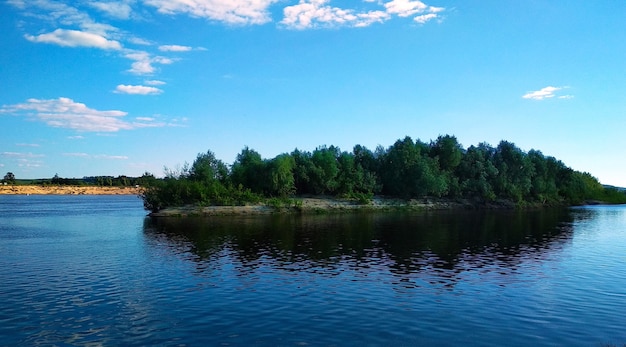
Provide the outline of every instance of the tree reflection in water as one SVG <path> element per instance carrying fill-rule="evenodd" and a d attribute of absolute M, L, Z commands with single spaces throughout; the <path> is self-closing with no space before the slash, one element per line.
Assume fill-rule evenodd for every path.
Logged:
<path fill-rule="evenodd" d="M 266 268 L 281 271 L 309 272 L 325 276 L 336 276 L 347 270 L 362 278 L 379 273 L 390 273 L 397 287 L 416 287 L 422 283 L 452 288 L 462 279 L 483 281 L 495 272 L 499 281 L 523 281 L 518 272 L 520 266 L 536 266 L 538 272 L 542 263 L 571 242 L 573 213 L 566 209 L 544 209 L 533 211 L 444 211 L 413 213 L 362 213 L 319 215 L 285 215 L 229 217 L 146 218 L 144 232 L 148 240 L 194 262 L 199 273 L 222 267 L 224 257 L 230 257 L 230 261 L 242 276 Z"/>

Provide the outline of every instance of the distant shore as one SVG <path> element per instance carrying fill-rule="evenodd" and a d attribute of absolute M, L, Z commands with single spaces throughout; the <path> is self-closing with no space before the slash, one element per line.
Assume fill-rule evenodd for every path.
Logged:
<path fill-rule="evenodd" d="M 38 185 L 0 185 L 0 195 L 137 195 L 141 192 L 141 188 L 133 187 L 110 187 L 88 186 L 68 186 L 48 185 L 44 186 Z"/>

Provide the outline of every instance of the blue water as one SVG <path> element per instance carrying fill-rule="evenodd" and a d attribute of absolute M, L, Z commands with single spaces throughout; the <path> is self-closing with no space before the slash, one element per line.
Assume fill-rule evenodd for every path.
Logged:
<path fill-rule="evenodd" d="M 626 206 L 599 206 L 532 212 L 495 212 L 379 213 L 315 216 L 224 217 L 151 220 L 146 215 L 140 199 L 132 196 L 0 196 L 0 345 L 15 346 L 161 345 L 300 346 L 464 346 L 593 346 L 626 344 Z"/>

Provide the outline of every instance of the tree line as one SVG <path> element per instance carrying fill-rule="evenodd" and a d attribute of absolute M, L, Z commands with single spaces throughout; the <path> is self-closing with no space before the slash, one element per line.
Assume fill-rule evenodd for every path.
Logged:
<path fill-rule="evenodd" d="M 409 199 L 427 197 L 450 198 L 469 198 L 481 203 L 504 199 L 520 204 L 531 202 L 545 204 L 579 204 L 590 199 L 614 202 L 626 202 L 626 194 L 602 186 L 599 181 L 588 173 L 575 171 L 560 161 L 537 150 L 524 151 L 507 141 L 501 141 L 496 147 L 483 143 L 464 149 L 455 136 L 444 135 L 428 143 L 406 136 L 387 148 L 379 146 L 374 151 L 357 144 L 350 153 L 335 146 L 321 146 L 310 152 L 296 149 L 290 153 L 284 153 L 266 160 L 255 150 L 245 147 L 230 166 L 215 157 L 213 152 L 200 153 L 191 165 L 186 163 L 178 170 L 165 169 L 165 179 L 153 180 L 143 195 L 144 205 L 151 210 L 188 204 L 213 205 L 236 205 L 259 201 L 267 197 L 287 197 L 295 195 L 325 195 L 352 198 L 365 202 L 376 195 Z"/>
<path fill-rule="evenodd" d="M 141 177 L 133 177 L 122 175 L 116 177 L 112 176 L 89 176 L 81 178 L 65 178 L 55 174 L 51 179 L 16 179 L 15 175 L 11 172 L 8 172 L 0 182 L 0 183 L 15 184 L 25 184 L 65 186 L 88 186 L 111 187 L 123 187 L 146 186 L 156 179 L 152 174 L 146 172 Z"/>

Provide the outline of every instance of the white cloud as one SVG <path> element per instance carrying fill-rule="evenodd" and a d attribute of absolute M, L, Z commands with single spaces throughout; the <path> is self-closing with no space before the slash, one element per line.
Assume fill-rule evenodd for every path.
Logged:
<path fill-rule="evenodd" d="M 21 147 L 40 147 L 40 145 L 39 144 L 25 143 L 17 143 L 16 146 Z"/>
<path fill-rule="evenodd" d="M 94 158 L 99 159 L 118 160 L 126 160 L 130 158 L 128 156 L 118 155 L 108 155 L 102 154 L 100 155 L 95 155 Z"/>
<path fill-rule="evenodd" d="M 388 12 L 386 13 L 395 14 L 401 17 L 407 17 L 419 13 L 425 12 L 429 7 L 420 1 L 402 0 L 392 0 L 384 5 Z"/>
<path fill-rule="evenodd" d="M 555 93 L 567 87 L 560 87 L 548 86 L 538 90 L 534 91 L 530 91 L 523 95 L 522 98 L 527 99 L 537 100 L 541 100 L 555 97 Z M 573 95 L 566 95 L 562 96 L 558 96 L 558 98 L 565 99 L 573 98 Z"/>
<path fill-rule="evenodd" d="M 74 140 L 80 140 L 85 138 L 84 136 L 78 135 L 76 136 L 68 136 L 67 139 Z"/>
<path fill-rule="evenodd" d="M 284 7 L 284 19 L 280 22 L 287 27 L 293 29 L 304 29 L 320 27 L 351 26 L 349 27 L 365 27 L 375 23 L 382 23 L 392 18 L 392 16 L 407 17 L 418 14 L 414 19 L 417 23 L 424 23 L 439 16 L 436 13 L 443 11 L 443 8 L 429 6 L 420 1 L 410 0 L 394 0 L 384 3 L 373 1 L 364 1 L 368 3 L 374 3 L 383 7 L 379 10 L 359 11 L 330 6 L 330 0 L 300 0 L 297 5 Z"/>
<path fill-rule="evenodd" d="M 168 52 L 182 52 L 191 51 L 193 47 L 178 45 L 162 45 L 157 48 L 161 51 Z"/>
<path fill-rule="evenodd" d="M 158 80 L 147 80 L 143 82 L 148 85 L 154 85 L 152 86 L 159 85 L 165 85 L 166 83 L 166 82 Z"/>
<path fill-rule="evenodd" d="M 121 19 L 129 19 L 131 14 L 132 10 L 128 3 L 120 2 L 90 2 L 89 5 L 109 15 L 109 16 Z"/>
<path fill-rule="evenodd" d="M 141 38 L 137 37 L 129 37 L 128 36 L 127 41 L 133 44 L 147 46 L 149 46 L 153 44 L 151 41 Z"/>
<path fill-rule="evenodd" d="M 420 15 L 415 17 L 414 20 L 414 21 L 418 23 L 423 24 L 429 21 L 438 17 L 439 16 L 433 13 L 429 13 L 429 14 Z"/>
<path fill-rule="evenodd" d="M 122 41 L 132 44 L 149 46 L 154 44 L 150 41 L 136 37 L 130 33 L 122 31 L 112 25 L 95 22 L 86 11 L 58 2 L 50 0 L 36 0 L 19 2 L 14 0 L 10 4 L 20 9 L 25 17 L 32 18 L 42 23 L 50 23 L 57 28 L 51 32 L 38 35 L 23 35 L 30 42 L 54 44 L 66 47 L 88 47 L 120 51 L 120 56 L 134 61 L 128 71 L 134 74 L 153 74 L 156 70 L 154 64 L 170 64 L 175 61 L 165 57 L 153 56 L 148 52 L 124 49 Z M 127 11 L 130 11 L 130 1 L 117 2 L 107 1 L 98 1 L 93 3 L 83 2 L 75 2 L 71 4 L 86 5 L 97 8 L 119 18 L 126 16 Z M 60 26 L 80 27 L 80 30 L 58 28 Z"/>
<path fill-rule="evenodd" d="M 115 90 L 116 93 L 142 95 L 159 94 L 163 92 L 163 90 L 153 87 L 144 86 L 140 85 L 118 85 Z"/>
<path fill-rule="evenodd" d="M 297 29 L 302 29 L 318 27 L 341 26 L 353 26 L 358 27 L 367 26 L 376 22 L 382 22 L 389 19 L 389 15 L 382 11 L 373 11 L 357 13 L 352 10 L 329 6 L 329 0 L 300 0 L 299 5 L 288 6 L 284 8 L 284 19 L 280 22 L 288 28 Z"/>
<path fill-rule="evenodd" d="M 40 154 L 34 154 L 30 152 L 29 153 L 13 152 L 2 152 L 0 155 L 4 157 L 10 158 L 25 159 L 37 158 L 44 157 L 44 155 Z"/>
<path fill-rule="evenodd" d="M 74 152 L 70 153 L 64 153 L 61 155 L 65 156 L 82 158 L 89 159 L 97 159 L 118 160 L 125 160 L 129 159 L 129 157 L 120 155 L 109 155 L 103 154 L 95 155 L 91 155 L 87 153 L 79 152 Z"/>
<path fill-rule="evenodd" d="M 72 99 L 61 97 L 57 99 L 42 100 L 38 99 L 29 99 L 24 103 L 0 107 L 0 113 L 5 113 L 30 117 L 44 122 L 48 125 L 53 127 L 70 129 L 87 132 L 116 132 L 122 130 L 128 130 L 140 128 L 165 126 L 165 123 L 147 122 L 128 122 L 123 119 L 128 113 L 116 110 L 102 111 L 89 108 L 85 104 L 74 102 Z"/>
<path fill-rule="evenodd" d="M 65 153 L 61 154 L 64 156 L 75 157 L 81 157 L 86 158 L 90 156 L 86 153 L 75 152 L 73 153 Z"/>
<path fill-rule="evenodd" d="M 144 3 L 157 8 L 158 12 L 165 14 L 176 14 L 183 13 L 194 17 L 198 17 L 223 22 L 229 24 L 243 25 L 254 24 L 263 24 L 271 21 L 268 11 L 269 6 L 274 3 L 278 2 L 278 0 L 144 0 Z"/>
<path fill-rule="evenodd" d="M 144 51 L 140 51 L 128 50 L 124 57 L 136 61 L 131 64 L 131 69 L 127 70 L 133 74 L 142 75 L 148 75 L 153 73 L 157 70 L 152 64 L 171 64 L 174 60 L 164 57 L 160 56 L 152 57 L 149 53 Z"/>
<path fill-rule="evenodd" d="M 41 167 L 44 162 L 38 158 L 46 157 L 42 154 L 34 154 L 31 152 L 26 153 L 18 152 L 0 152 L 0 157 L 8 158 L 6 160 L 13 162 L 12 166 L 16 165 L 21 168 L 28 168 Z M 0 163 L 0 167 L 5 165 L 1 164 Z"/>
<path fill-rule="evenodd" d="M 88 32 L 74 30 L 56 29 L 54 32 L 34 36 L 30 35 L 25 35 L 25 38 L 31 42 L 55 44 L 67 47 L 90 47 L 108 50 L 118 50 L 122 48 L 121 44 L 117 41 L 108 39 L 100 35 Z"/>
<path fill-rule="evenodd" d="M 118 29 L 110 25 L 95 22 L 88 13 L 77 8 L 58 1 L 44 0 L 37 0 L 33 1 L 10 1 L 9 4 L 13 5 L 21 10 L 25 16 L 35 19 L 40 22 L 44 22 L 52 23 L 55 27 L 66 26 L 80 27 L 81 31 L 87 32 L 108 38 L 110 34 L 119 32 Z"/>

